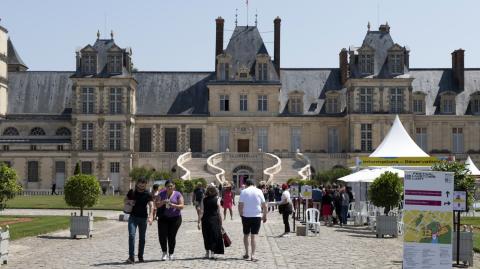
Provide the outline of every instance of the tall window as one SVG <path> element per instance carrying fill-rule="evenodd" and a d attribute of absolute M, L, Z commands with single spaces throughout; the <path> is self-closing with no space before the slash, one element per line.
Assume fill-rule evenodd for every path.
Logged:
<path fill-rule="evenodd" d="M 268 102 L 267 95 L 259 95 L 258 98 L 258 111 L 263 111 L 261 112 L 268 111 Z"/>
<path fill-rule="evenodd" d="M 81 164 L 81 173 L 84 174 L 93 174 L 93 166 L 91 161 L 82 161 Z"/>
<path fill-rule="evenodd" d="M 452 145 L 452 149 L 453 153 L 463 153 L 464 151 L 464 144 L 463 129 L 461 128 L 453 128 L 452 131 L 452 140 L 453 138 Z"/>
<path fill-rule="evenodd" d="M 268 80 L 268 68 L 267 63 L 259 63 L 258 65 L 259 69 L 258 74 L 259 74 L 259 78 L 257 79 L 265 81 Z"/>
<path fill-rule="evenodd" d="M 111 73 L 121 73 L 122 71 L 122 57 L 119 53 L 118 55 L 109 55 L 108 58 L 108 71 Z"/>
<path fill-rule="evenodd" d="M 110 123 L 109 126 L 109 149 L 113 151 L 116 151 L 121 150 L 121 135 L 122 127 L 121 123 Z"/>
<path fill-rule="evenodd" d="M 339 148 L 339 133 L 337 128 L 329 128 L 328 131 L 328 152 L 331 153 L 336 153 L 340 151 Z"/>
<path fill-rule="evenodd" d="M 366 113 L 372 113 L 373 107 L 373 89 L 371 88 L 361 88 L 360 91 L 360 112 L 365 114 Z"/>
<path fill-rule="evenodd" d="M 402 62 L 402 55 L 397 53 L 393 54 L 390 54 L 389 57 L 390 66 L 390 70 L 392 74 L 399 74 L 403 73 Z"/>
<path fill-rule="evenodd" d="M 219 138 L 220 136 L 219 143 L 219 151 L 221 152 L 225 152 L 228 147 L 229 149 L 229 132 L 228 128 L 220 128 L 219 131 Z"/>
<path fill-rule="evenodd" d="M 152 145 L 152 129 L 150 128 L 140 128 L 140 140 L 139 151 L 142 152 L 151 152 L 152 150 L 151 143 Z"/>
<path fill-rule="evenodd" d="M 454 113 L 455 105 L 455 100 L 453 97 L 447 96 L 442 96 L 442 112 L 446 114 L 452 114 Z"/>
<path fill-rule="evenodd" d="M 424 104 L 424 100 L 418 98 L 414 98 L 416 99 L 413 99 L 413 112 L 416 113 L 421 114 L 425 113 Z"/>
<path fill-rule="evenodd" d="M 229 95 L 220 95 L 220 111 L 229 111 Z"/>
<path fill-rule="evenodd" d="M 39 173 L 38 169 L 39 169 L 38 161 L 28 161 L 27 182 L 38 182 L 39 180 Z"/>
<path fill-rule="evenodd" d="M 82 113 L 86 114 L 90 114 L 94 113 L 94 89 L 92 88 L 82 88 L 81 94 L 82 106 Z"/>
<path fill-rule="evenodd" d="M 478 97 L 476 97 L 472 100 L 471 104 L 472 108 L 472 113 L 475 115 L 479 115 L 480 113 L 480 98 Z"/>
<path fill-rule="evenodd" d="M 110 173 L 120 173 L 120 162 L 111 162 L 110 165 Z"/>
<path fill-rule="evenodd" d="M 301 97 L 292 97 L 290 100 L 290 113 L 301 113 L 302 111 L 302 102 Z"/>
<path fill-rule="evenodd" d="M 122 113 L 122 100 L 121 102 L 122 96 L 122 89 L 120 88 L 112 88 L 110 89 L 109 100 L 110 114 L 118 114 Z"/>
<path fill-rule="evenodd" d="M 326 112 L 329 113 L 337 113 L 339 112 L 338 105 L 338 98 L 336 97 L 327 97 L 326 102 Z"/>
<path fill-rule="evenodd" d="M 93 123 L 82 123 L 81 129 L 82 145 L 82 150 L 93 150 Z"/>
<path fill-rule="evenodd" d="M 427 128 L 421 127 L 420 128 L 416 128 L 416 142 L 417 144 L 422 150 L 427 151 L 428 151 L 427 140 Z"/>
<path fill-rule="evenodd" d="M 371 152 L 372 150 L 372 124 L 361 124 L 361 151 L 364 152 Z"/>
<path fill-rule="evenodd" d="M 83 66 L 83 72 L 88 74 L 92 74 L 96 73 L 97 69 L 97 58 L 96 54 L 90 53 L 89 53 L 82 56 L 83 63 L 82 68 Z"/>
<path fill-rule="evenodd" d="M 164 146 L 165 152 L 177 152 L 177 128 L 165 128 L 164 131 Z"/>
<path fill-rule="evenodd" d="M 404 112 L 403 111 L 403 89 L 399 88 L 391 88 L 390 91 L 390 112 L 395 114 Z"/>
<path fill-rule="evenodd" d="M 229 80 L 229 64 L 227 63 L 220 63 L 220 80 Z"/>
<path fill-rule="evenodd" d="M 258 138 L 257 136 L 258 144 L 258 148 L 262 150 L 262 152 L 267 152 L 268 150 L 268 129 L 265 127 L 260 127 L 258 130 Z"/>
<path fill-rule="evenodd" d="M 299 149 L 301 150 L 301 128 L 299 127 L 295 127 L 291 128 L 291 152 L 296 152 L 298 148 Z"/>
<path fill-rule="evenodd" d="M 240 95 L 240 111 L 248 111 L 248 96 L 246 95 Z"/>
<path fill-rule="evenodd" d="M 362 54 L 358 57 L 360 57 L 360 72 L 363 74 L 372 74 L 373 72 L 373 55 L 371 54 Z"/>

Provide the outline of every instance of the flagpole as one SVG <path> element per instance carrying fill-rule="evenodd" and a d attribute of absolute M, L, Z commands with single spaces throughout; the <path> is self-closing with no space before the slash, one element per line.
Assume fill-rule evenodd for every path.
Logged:
<path fill-rule="evenodd" d="M 248 28 L 249 13 L 248 0 L 246 0 L 247 14 L 247 21 L 246 24 Z"/>

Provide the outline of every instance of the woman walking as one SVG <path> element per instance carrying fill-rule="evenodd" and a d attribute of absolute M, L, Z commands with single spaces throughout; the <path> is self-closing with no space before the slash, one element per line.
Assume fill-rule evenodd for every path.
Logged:
<path fill-rule="evenodd" d="M 182 222 L 181 211 L 184 207 L 184 200 L 182 194 L 174 189 L 175 186 L 171 180 L 167 180 L 165 184 L 165 189 L 158 196 L 156 202 L 158 222 L 158 234 L 161 247 L 163 253 L 162 258 L 163 262 L 168 259 L 173 260 L 175 259 L 174 252 L 176 241 L 176 235 Z"/>
<path fill-rule="evenodd" d="M 282 191 L 281 200 L 279 204 L 279 210 L 281 213 L 283 218 L 283 222 L 285 227 L 284 232 L 281 236 L 289 236 L 290 230 L 289 219 L 289 215 L 293 213 L 293 207 L 292 202 L 290 197 L 289 188 L 287 184 L 283 184 L 282 187 L 283 193 Z"/>
<path fill-rule="evenodd" d="M 222 235 L 222 222 L 220 206 L 220 200 L 218 197 L 218 191 L 215 186 L 209 185 L 206 190 L 205 194 L 205 198 L 202 200 L 200 214 L 198 220 L 198 229 L 202 229 L 202 233 L 204 241 L 204 246 L 206 251 L 205 258 L 215 259 L 215 254 L 224 254 L 224 247 Z"/>
<path fill-rule="evenodd" d="M 333 201 L 332 194 L 330 186 L 327 186 L 326 190 L 322 197 L 322 215 L 324 219 L 325 225 L 332 226 L 332 221 L 333 205 Z"/>
<path fill-rule="evenodd" d="M 223 217 L 224 221 L 226 219 L 227 209 L 228 209 L 230 214 L 231 220 L 233 220 L 232 207 L 234 205 L 235 205 L 234 195 L 231 185 L 227 183 L 225 187 L 224 186 L 224 190 L 222 198 L 223 203 L 222 206 L 224 209 L 224 214 L 223 212 L 224 218 Z"/>

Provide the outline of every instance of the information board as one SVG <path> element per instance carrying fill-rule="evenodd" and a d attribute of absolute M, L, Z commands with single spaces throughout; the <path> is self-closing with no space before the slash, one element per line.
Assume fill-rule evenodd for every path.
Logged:
<path fill-rule="evenodd" d="M 307 185 L 303 185 L 301 188 L 301 194 L 302 198 L 307 199 L 312 199 L 312 186 Z"/>
<path fill-rule="evenodd" d="M 453 223 L 452 215 L 453 205 L 453 173 L 449 172 L 421 171 L 405 171 L 404 184 L 404 211 L 403 215 L 404 229 L 404 242 L 403 269 L 414 269 L 418 268 L 427 269 L 440 269 L 452 267 L 452 245 Z"/>
<path fill-rule="evenodd" d="M 299 186 L 297 185 L 291 185 L 290 188 L 290 193 L 292 198 L 298 198 L 300 194 Z"/>
<path fill-rule="evenodd" d="M 454 191 L 453 198 L 453 210 L 456 211 L 467 211 L 467 195 L 466 191 Z"/>

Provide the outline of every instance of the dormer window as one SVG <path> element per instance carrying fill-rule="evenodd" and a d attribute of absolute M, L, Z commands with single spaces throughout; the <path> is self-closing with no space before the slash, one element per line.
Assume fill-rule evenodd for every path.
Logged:
<path fill-rule="evenodd" d="M 97 57 L 96 53 L 85 53 L 82 57 L 82 72 L 88 74 L 93 74 L 97 72 Z"/>
<path fill-rule="evenodd" d="M 227 63 L 220 63 L 219 66 L 220 73 L 219 80 L 225 80 L 223 81 L 229 80 L 229 75 L 230 71 L 229 64 Z"/>
<path fill-rule="evenodd" d="M 398 53 L 392 53 L 388 56 L 389 62 L 389 67 L 392 74 L 399 74 L 403 73 L 403 68 L 402 55 Z"/>
<path fill-rule="evenodd" d="M 243 65 L 240 69 L 239 67 L 238 75 L 238 79 L 241 80 L 245 80 L 249 79 L 249 68 L 248 68 L 244 66 Z"/>
<path fill-rule="evenodd" d="M 425 114 L 425 95 L 423 94 L 415 94 L 413 97 L 413 107 L 412 109 L 414 114 Z"/>
<path fill-rule="evenodd" d="M 122 55 L 120 54 L 111 54 L 107 57 L 108 61 L 108 72 L 111 73 L 121 73 L 122 71 Z"/>
<path fill-rule="evenodd" d="M 298 114 L 302 113 L 302 100 L 301 96 L 292 96 L 290 99 L 290 104 L 289 109 L 290 113 Z"/>
<path fill-rule="evenodd" d="M 471 110 L 473 115 L 480 115 L 480 92 L 477 92 L 471 95 Z"/>
<path fill-rule="evenodd" d="M 264 81 L 268 80 L 268 67 L 267 63 L 259 63 L 258 66 L 258 76 L 259 74 L 258 80 Z"/>
<path fill-rule="evenodd" d="M 373 54 L 367 53 L 363 53 L 359 55 L 360 61 L 359 60 L 360 65 L 360 72 L 363 74 L 372 74 L 373 72 L 373 65 L 374 63 Z"/>
<path fill-rule="evenodd" d="M 338 113 L 339 111 L 338 101 L 338 97 L 336 96 L 328 96 L 326 99 L 326 113 Z"/>
<path fill-rule="evenodd" d="M 453 94 L 446 93 L 441 96 L 441 113 L 444 114 L 454 114 L 455 112 L 455 95 Z"/>

